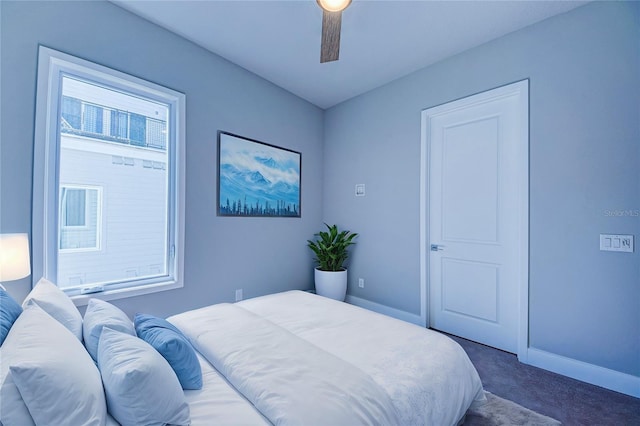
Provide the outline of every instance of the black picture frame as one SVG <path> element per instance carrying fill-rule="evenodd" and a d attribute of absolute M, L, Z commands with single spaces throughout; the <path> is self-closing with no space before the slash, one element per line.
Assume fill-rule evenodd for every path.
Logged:
<path fill-rule="evenodd" d="M 217 215 L 232 217 L 286 217 L 301 218 L 301 153 L 296 151 L 223 131 L 217 131 Z"/>

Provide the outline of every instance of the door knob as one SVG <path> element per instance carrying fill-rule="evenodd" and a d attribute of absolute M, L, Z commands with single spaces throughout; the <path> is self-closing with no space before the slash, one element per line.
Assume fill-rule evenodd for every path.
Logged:
<path fill-rule="evenodd" d="M 444 246 L 442 245 L 435 244 L 431 244 L 431 251 L 440 251 L 444 250 Z"/>

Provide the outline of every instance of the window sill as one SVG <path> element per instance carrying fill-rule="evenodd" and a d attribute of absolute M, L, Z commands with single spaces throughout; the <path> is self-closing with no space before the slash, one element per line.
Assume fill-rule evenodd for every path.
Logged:
<path fill-rule="evenodd" d="M 170 281 L 169 282 L 157 283 L 127 288 L 124 288 L 87 294 L 76 295 L 70 297 L 75 306 L 86 306 L 91 298 L 95 298 L 107 301 L 120 299 L 155 293 L 184 287 L 183 286 L 182 282 Z"/>

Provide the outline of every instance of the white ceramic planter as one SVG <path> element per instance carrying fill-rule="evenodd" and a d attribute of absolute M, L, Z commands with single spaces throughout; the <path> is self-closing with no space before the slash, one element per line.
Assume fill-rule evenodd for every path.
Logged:
<path fill-rule="evenodd" d="M 345 300 L 347 285 L 347 270 L 339 271 L 323 271 L 316 268 L 315 271 L 315 283 L 316 293 L 322 296 L 341 301 Z"/>

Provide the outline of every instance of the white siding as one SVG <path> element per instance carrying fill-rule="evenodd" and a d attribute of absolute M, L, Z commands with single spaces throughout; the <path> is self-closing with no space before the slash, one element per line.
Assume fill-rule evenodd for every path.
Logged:
<path fill-rule="evenodd" d="M 166 274 L 166 254 L 167 228 L 165 213 L 167 202 L 167 168 L 143 168 L 143 161 L 163 162 L 157 160 L 167 157 L 164 153 L 92 140 L 87 138 L 61 136 L 60 185 L 89 185 L 102 187 L 102 242 L 100 250 L 72 252 L 60 251 L 58 261 L 58 283 L 61 287 L 114 281 L 125 277 L 159 275 Z M 123 164 L 114 164 L 114 155 L 123 156 Z"/>

